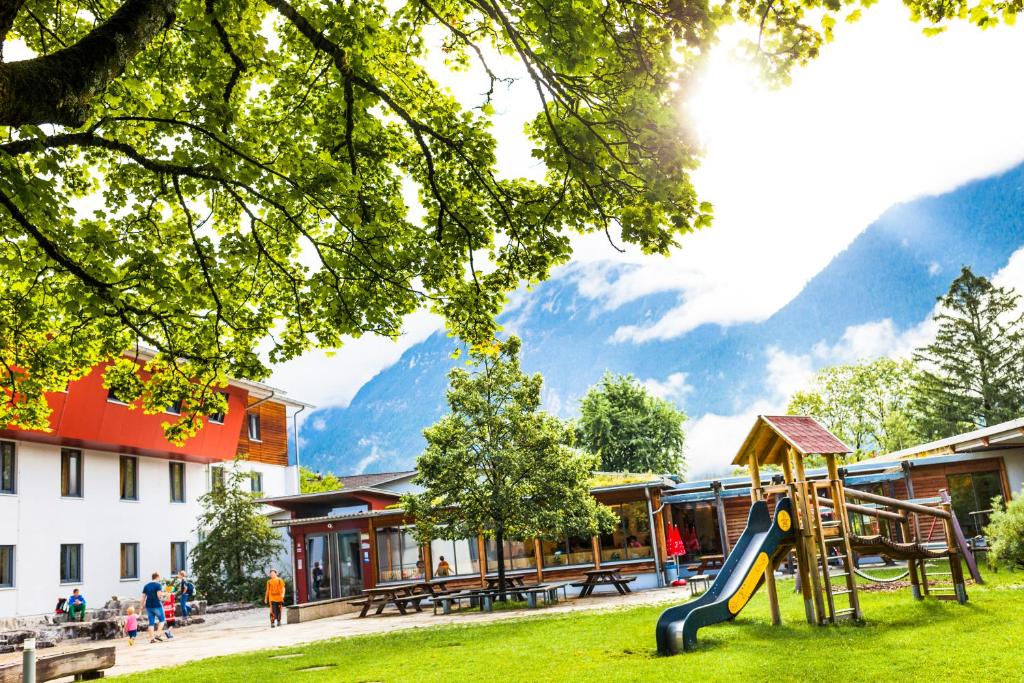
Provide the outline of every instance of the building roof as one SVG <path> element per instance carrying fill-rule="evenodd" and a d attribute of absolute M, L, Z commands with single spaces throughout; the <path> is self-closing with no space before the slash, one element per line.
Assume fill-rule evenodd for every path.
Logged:
<path fill-rule="evenodd" d="M 344 476 L 338 477 L 346 488 L 350 488 L 375 487 L 387 483 L 406 478 L 415 474 L 415 470 L 404 471 L 364 474 Z"/>
<path fill-rule="evenodd" d="M 269 505 L 291 511 L 311 504 L 320 506 L 349 504 L 355 501 L 360 503 L 366 501 L 358 494 L 363 494 L 373 497 L 384 497 L 398 500 L 402 495 L 394 491 L 369 487 L 358 487 L 356 488 L 346 488 L 324 492 L 299 494 L 257 499 L 258 503 Z"/>
<path fill-rule="evenodd" d="M 731 463 L 735 465 L 748 465 L 752 454 L 760 465 L 780 463 L 787 446 L 796 450 L 800 455 L 819 454 L 847 454 L 853 451 L 813 418 L 808 416 L 771 416 L 759 415 L 754 425 Z"/>
<path fill-rule="evenodd" d="M 969 452 L 981 452 L 1011 448 L 1024 447 L 1024 417 L 1016 419 L 905 449 L 873 458 L 865 462 L 888 462 L 928 456 L 945 455 Z"/>

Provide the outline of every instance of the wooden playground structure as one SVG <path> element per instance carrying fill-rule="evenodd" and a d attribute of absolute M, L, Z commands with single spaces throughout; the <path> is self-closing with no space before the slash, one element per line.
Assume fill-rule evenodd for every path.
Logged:
<path fill-rule="evenodd" d="M 845 488 L 837 460 L 852 450 L 812 418 L 803 416 L 760 416 L 735 457 L 733 465 L 749 466 L 752 484 L 751 501 L 787 496 L 793 501 L 793 550 L 795 556 L 799 589 L 803 594 L 807 623 L 823 625 L 845 618 L 862 619 L 856 575 L 883 582 L 896 579 L 876 579 L 858 571 L 854 553 L 880 555 L 906 562 L 906 573 L 897 579 L 909 575 L 914 598 L 929 596 L 966 603 L 967 596 L 961 558 L 965 558 L 976 581 L 980 579 L 948 499 L 913 502 Z M 769 565 L 764 574 L 773 625 L 781 622 L 773 565 Z M 864 536 L 853 533 L 850 517 L 852 513 L 876 520 L 881 533 Z M 823 456 L 828 470 L 826 479 L 809 480 L 805 473 L 805 457 Z M 766 466 L 781 466 L 782 476 L 775 476 L 771 485 L 762 484 L 761 469 Z M 942 574 L 926 567 L 928 560 L 947 560 L 949 571 Z M 936 524 L 940 525 L 945 547 L 927 543 Z M 951 581 L 951 587 L 929 586 L 929 577 L 945 576 Z M 927 535 L 921 533 L 925 524 L 930 524 Z"/>

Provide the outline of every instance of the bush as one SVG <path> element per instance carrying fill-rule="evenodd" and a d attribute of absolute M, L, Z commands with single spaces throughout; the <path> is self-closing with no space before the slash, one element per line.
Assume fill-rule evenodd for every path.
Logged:
<path fill-rule="evenodd" d="M 994 565 L 1004 565 L 1012 567 L 1024 568 L 1024 487 L 1021 492 L 1006 506 L 1000 496 L 993 500 L 993 512 L 990 518 L 990 522 L 984 529 L 990 545 L 989 564 Z"/>

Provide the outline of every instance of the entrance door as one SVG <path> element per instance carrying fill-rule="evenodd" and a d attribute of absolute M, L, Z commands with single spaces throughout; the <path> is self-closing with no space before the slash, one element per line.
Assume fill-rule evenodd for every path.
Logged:
<path fill-rule="evenodd" d="M 334 534 L 337 547 L 337 561 L 336 565 L 338 573 L 337 582 L 339 597 L 359 594 L 363 588 L 363 581 L 362 566 L 360 554 L 360 534 L 356 532 L 342 532 Z"/>
<path fill-rule="evenodd" d="M 332 555 L 329 541 L 331 537 L 326 534 L 308 535 L 306 541 L 306 554 L 308 570 L 309 601 L 323 600 L 338 596 L 334 594 L 335 586 L 333 571 Z"/>

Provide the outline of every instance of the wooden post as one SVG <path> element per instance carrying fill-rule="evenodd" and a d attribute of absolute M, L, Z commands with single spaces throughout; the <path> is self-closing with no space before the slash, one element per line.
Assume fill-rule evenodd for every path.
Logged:
<path fill-rule="evenodd" d="M 770 562 L 765 571 L 765 585 L 769 602 L 771 621 L 773 625 L 781 625 L 781 616 L 774 574 L 775 567 Z M 763 500 L 763 492 L 756 452 L 752 451 L 749 456 L 750 470 L 752 483 L 751 496 L 752 502 Z"/>
<path fill-rule="evenodd" d="M 372 517 L 368 519 L 368 530 L 370 549 L 370 570 L 369 574 L 371 581 L 370 587 L 375 587 L 379 585 L 378 560 L 378 550 L 376 540 L 375 525 Z M 307 564 L 310 559 L 307 557 Z M 307 600 L 310 598 L 307 594 Z M 360 556 L 360 561 L 363 559 Z"/>
<path fill-rule="evenodd" d="M 433 577 L 432 557 L 430 547 L 430 543 L 424 543 L 421 552 L 424 563 L 424 581 L 431 581 Z"/>
<path fill-rule="evenodd" d="M 818 557 L 814 542 L 814 528 L 818 522 L 811 514 L 810 504 L 808 492 L 808 485 L 801 455 L 790 448 L 793 457 L 796 483 L 799 497 L 799 505 L 804 520 L 797 538 L 797 542 L 802 545 L 804 562 L 801 577 L 805 584 L 804 590 L 805 600 L 807 599 L 807 591 L 810 590 L 814 611 L 814 616 L 810 623 L 821 624 L 826 622 L 825 611 L 821 591 L 821 584 L 818 568 Z"/>
<path fill-rule="evenodd" d="M 487 563 L 485 543 L 483 535 L 478 535 L 477 539 L 478 547 L 479 566 L 481 588 L 486 588 L 487 583 L 486 579 L 487 569 Z"/>
<path fill-rule="evenodd" d="M 543 562 L 541 540 L 538 538 L 534 538 L 534 552 L 536 568 L 537 580 L 538 583 L 543 583 Z"/>
<path fill-rule="evenodd" d="M 957 543 L 952 521 L 952 509 L 950 503 L 944 502 L 940 505 L 944 511 L 948 513 L 947 517 L 943 519 L 946 536 L 947 548 L 951 577 L 956 598 L 959 603 L 963 604 L 967 602 L 967 597 L 959 548 Z"/>
<path fill-rule="evenodd" d="M 913 599 L 919 600 L 923 599 L 917 567 L 917 561 L 910 558 L 907 562 L 907 566 L 911 582 Z M 905 539 L 910 537 L 910 527 L 908 521 L 904 521 L 899 524 Z"/>
<path fill-rule="evenodd" d="M 595 569 L 600 569 L 601 559 L 600 554 L 600 550 L 599 537 L 593 535 L 592 540 L 592 546 L 594 562 Z"/>
<path fill-rule="evenodd" d="M 837 520 L 841 524 L 839 528 L 843 538 L 843 544 L 844 562 L 846 570 L 846 586 L 849 591 L 849 603 L 853 611 L 854 618 L 862 620 L 863 616 L 860 606 L 858 589 L 854 572 L 855 567 L 852 547 L 850 541 L 851 528 L 848 511 L 845 504 L 845 486 L 839 475 L 835 454 L 826 454 L 826 461 L 830 483 L 830 491 L 834 501 L 834 513 Z M 826 572 L 828 571 L 826 558 Z"/>
<path fill-rule="evenodd" d="M 727 518 L 724 506 L 724 501 L 721 494 L 721 482 L 717 481 L 712 484 L 714 490 L 716 513 L 719 526 L 720 539 L 722 545 L 723 555 L 727 556 L 730 552 L 730 544 L 728 535 Z"/>

